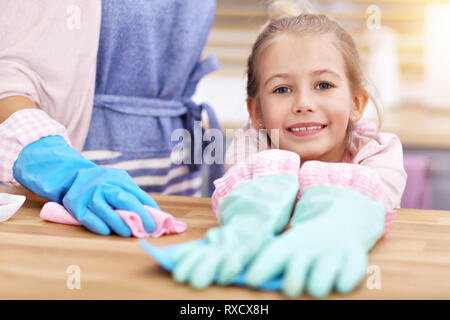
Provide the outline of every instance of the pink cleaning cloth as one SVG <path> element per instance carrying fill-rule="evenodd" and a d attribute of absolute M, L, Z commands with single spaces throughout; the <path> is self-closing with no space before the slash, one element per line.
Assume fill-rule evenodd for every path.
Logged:
<path fill-rule="evenodd" d="M 152 217 L 155 223 L 155 230 L 151 233 L 146 232 L 139 216 L 134 212 L 123 210 L 115 210 L 128 226 L 135 237 L 140 238 L 152 237 L 154 238 L 159 237 L 164 234 L 171 234 L 184 232 L 186 229 L 186 223 L 174 219 L 172 215 L 152 207 L 144 205 L 144 207 Z M 55 202 L 47 202 L 43 207 L 40 213 L 40 217 L 45 220 L 57 223 L 73 225 L 83 225 L 73 217 L 65 208 L 65 207 Z"/>

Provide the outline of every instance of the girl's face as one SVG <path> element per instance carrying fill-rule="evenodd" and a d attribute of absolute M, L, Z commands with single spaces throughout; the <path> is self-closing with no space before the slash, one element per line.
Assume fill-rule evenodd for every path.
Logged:
<path fill-rule="evenodd" d="M 354 121 L 360 118 L 367 102 L 367 94 L 352 95 L 351 88 L 346 76 L 344 61 L 340 53 L 333 44 L 329 36 L 283 34 L 275 39 L 273 43 L 263 50 L 257 62 L 256 69 L 258 77 L 258 92 L 256 97 L 247 101 L 253 124 L 257 128 L 265 128 L 275 144 L 277 139 L 271 130 L 278 129 L 278 148 L 293 151 L 300 155 L 302 162 L 309 160 L 316 160 L 332 162 L 341 161 L 345 148 L 346 131 L 349 121 Z M 259 126 L 259 122 L 263 122 L 263 127 Z"/>

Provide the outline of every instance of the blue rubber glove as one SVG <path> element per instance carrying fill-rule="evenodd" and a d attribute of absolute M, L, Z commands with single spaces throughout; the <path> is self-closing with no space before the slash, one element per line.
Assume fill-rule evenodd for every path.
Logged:
<path fill-rule="evenodd" d="M 105 167 L 100 167 L 84 158 L 79 152 L 68 146 L 64 139 L 59 135 L 44 137 L 30 144 L 23 148 L 13 166 L 13 177 L 22 185 L 43 198 L 60 203 L 79 221 L 92 232 L 104 235 L 110 234 L 111 230 L 121 236 L 127 237 L 131 236 L 131 231 L 125 223 L 113 209 L 117 209 L 133 211 L 139 215 L 147 232 L 152 232 L 155 228 L 155 223 L 143 205 L 159 208 L 150 196 L 137 186 L 126 171 Z"/>
<path fill-rule="evenodd" d="M 185 246 L 173 253 L 173 261 L 175 265 L 173 276 L 176 281 L 181 282 L 189 281 L 190 285 L 198 289 L 206 287 L 215 281 L 221 284 L 229 284 L 244 269 L 255 255 L 278 233 L 287 225 L 293 208 L 298 190 L 298 176 L 294 174 L 279 175 L 258 177 L 238 185 L 223 199 L 219 206 L 221 226 L 208 230 L 205 239 L 206 245 L 195 242 Z"/>
<path fill-rule="evenodd" d="M 294 297 L 300 295 L 305 287 L 310 295 L 317 298 L 321 298 L 327 296 L 334 286 L 339 293 L 346 293 L 354 289 L 365 275 L 367 262 L 367 253 L 380 237 L 384 227 L 385 208 L 379 203 L 349 188 L 334 186 L 317 186 L 305 191 L 296 206 L 289 230 L 279 236 L 258 255 L 250 266 L 246 275 L 246 281 L 252 286 L 257 286 L 277 276 L 283 275 L 282 290 L 289 297 Z"/>

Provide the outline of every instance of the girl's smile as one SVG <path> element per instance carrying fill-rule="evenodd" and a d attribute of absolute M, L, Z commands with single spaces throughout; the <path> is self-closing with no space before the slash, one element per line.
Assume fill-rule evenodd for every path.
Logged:
<path fill-rule="evenodd" d="M 286 129 L 288 132 L 296 137 L 308 137 L 315 136 L 321 133 L 326 129 L 327 125 L 322 123 L 316 122 L 301 122 L 303 123 L 298 123 L 290 126 Z"/>

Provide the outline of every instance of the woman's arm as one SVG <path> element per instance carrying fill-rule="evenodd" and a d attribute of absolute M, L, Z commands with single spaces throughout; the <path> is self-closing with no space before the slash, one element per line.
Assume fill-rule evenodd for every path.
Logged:
<path fill-rule="evenodd" d="M 95 89 L 96 62 L 101 18 L 101 0 L 80 0 L 75 2 L 44 0 L 36 1 L 16 0 L 14 1 L 2 1 L 0 16 L 0 99 L 20 96 L 28 99 L 55 120 L 65 127 L 73 145 L 78 150 L 82 150 L 89 126 Z M 28 100 L 4 100 L 0 107 L 0 123 L 10 116 L 22 108 L 31 106 Z"/>
<path fill-rule="evenodd" d="M 38 108 L 31 100 L 26 97 L 22 96 L 12 96 L 1 99 L 0 100 L 0 123 L 4 122 L 5 120 L 15 112 L 23 109 L 30 108 Z"/>

